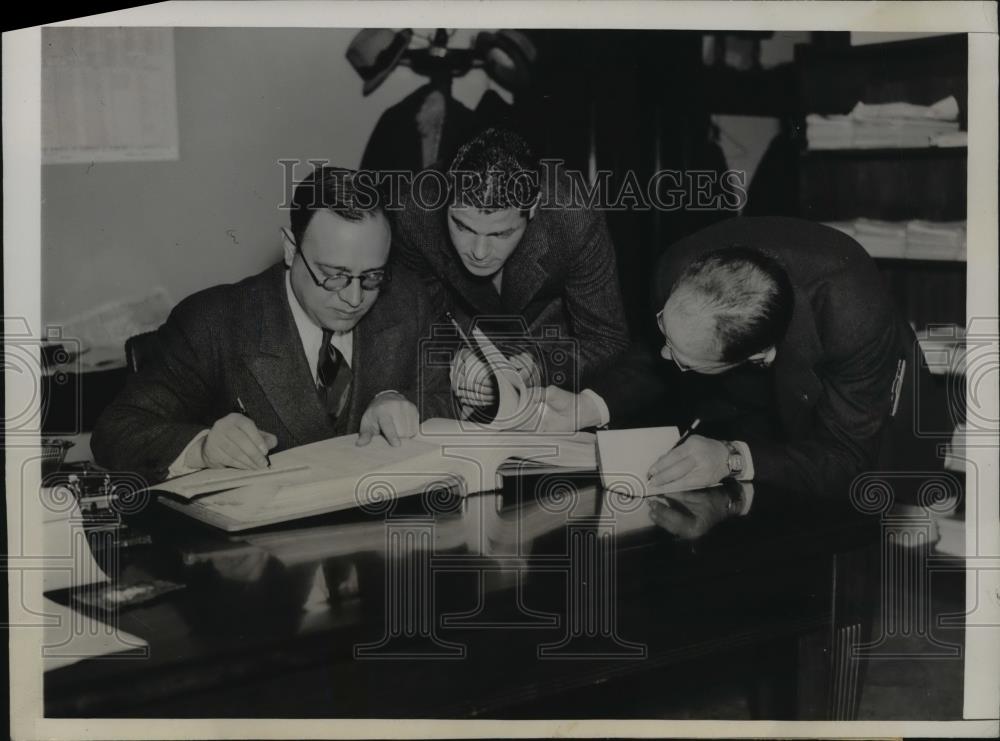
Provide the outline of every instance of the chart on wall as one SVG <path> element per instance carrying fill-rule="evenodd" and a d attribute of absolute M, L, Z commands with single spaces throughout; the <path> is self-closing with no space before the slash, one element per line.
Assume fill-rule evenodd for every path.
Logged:
<path fill-rule="evenodd" d="M 42 138 L 43 160 L 45 164 L 176 160 L 179 156 L 173 31 L 168 28 L 96 28 L 45 28 L 42 35 Z"/>

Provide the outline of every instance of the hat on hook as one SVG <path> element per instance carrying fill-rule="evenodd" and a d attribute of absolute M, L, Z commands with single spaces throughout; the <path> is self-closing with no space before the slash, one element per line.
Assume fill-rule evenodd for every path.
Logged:
<path fill-rule="evenodd" d="M 345 56 L 363 80 L 363 94 L 368 95 L 380 86 L 398 64 L 408 47 L 413 34 L 411 29 L 403 29 L 396 31 L 390 29 L 361 29 L 351 42 Z"/>
<path fill-rule="evenodd" d="M 484 61 L 484 66 L 489 76 L 510 91 L 515 92 L 527 87 L 530 81 L 532 67 L 537 58 L 537 50 L 527 35 L 519 31 L 507 29 L 502 29 L 494 33 L 481 31 L 476 40 L 476 46 Z"/>

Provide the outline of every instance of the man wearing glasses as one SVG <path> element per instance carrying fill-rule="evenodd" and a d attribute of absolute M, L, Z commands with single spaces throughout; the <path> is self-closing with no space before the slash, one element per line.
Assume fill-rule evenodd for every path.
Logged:
<path fill-rule="evenodd" d="M 628 360 L 576 396 L 549 386 L 544 393 L 542 424 L 546 429 L 630 424 L 639 410 L 659 410 L 658 423 L 688 424 L 699 418 L 699 433 L 663 456 L 649 470 L 651 484 L 692 488 L 715 484 L 725 478 L 765 482 L 805 492 L 842 491 L 864 471 L 927 471 L 940 466 L 934 440 L 915 436 L 915 393 L 931 384 L 913 332 L 894 307 L 873 261 L 853 239 L 828 227 L 801 220 L 782 218 L 737 218 L 711 226 L 668 248 L 656 273 L 657 326 L 663 342 L 657 359 L 648 349 L 634 348 Z"/>
<path fill-rule="evenodd" d="M 362 446 L 381 433 L 392 446 L 417 433 L 419 400 L 428 416 L 448 415 L 450 407 L 447 372 L 427 371 L 421 379 L 418 352 L 419 337 L 428 336 L 432 316 L 419 282 L 398 268 L 391 281 L 387 266 L 390 249 L 390 227 L 384 214 L 355 183 L 352 171 L 328 167 L 317 170 L 297 186 L 292 199 L 290 227 L 282 230 L 284 261 L 239 283 L 206 289 L 180 302 L 156 336 L 160 358 L 132 376 L 121 394 L 105 411 L 95 429 L 92 444 L 96 459 L 105 466 L 173 475 L 207 467 L 266 468 L 269 452 L 357 431 Z M 423 394 L 417 391 L 418 380 L 424 381 Z"/>

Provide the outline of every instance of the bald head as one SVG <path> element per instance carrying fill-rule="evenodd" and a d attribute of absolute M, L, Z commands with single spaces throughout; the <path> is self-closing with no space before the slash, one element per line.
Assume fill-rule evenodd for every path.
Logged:
<path fill-rule="evenodd" d="M 675 356 L 686 356 L 725 364 L 740 362 L 779 343 L 787 329 L 793 306 L 793 291 L 786 272 L 775 260 L 755 250 L 735 246 L 721 249 L 695 259 L 677 279 L 664 306 L 661 325 Z"/>

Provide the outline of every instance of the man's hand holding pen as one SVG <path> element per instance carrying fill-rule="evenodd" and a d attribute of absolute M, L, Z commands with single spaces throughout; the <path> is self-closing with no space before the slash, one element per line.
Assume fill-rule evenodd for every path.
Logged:
<path fill-rule="evenodd" d="M 242 413 L 234 412 L 219 419 L 197 445 L 193 445 L 188 449 L 186 464 L 192 468 L 221 468 L 225 467 L 254 470 L 269 467 L 268 451 L 275 447 L 278 441 L 275 435 L 258 429 L 254 422 Z"/>
<path fill-rule="evenodd" d="M 683 489 L 693 489 L 715 485 L 730 475 L 728 464 L 729 450 L 723 442 L 697 435 L 692 435 L 681 441 L 655 461 L 648 472 L 648 479 L 650 486 L 673 485 Z"/>

